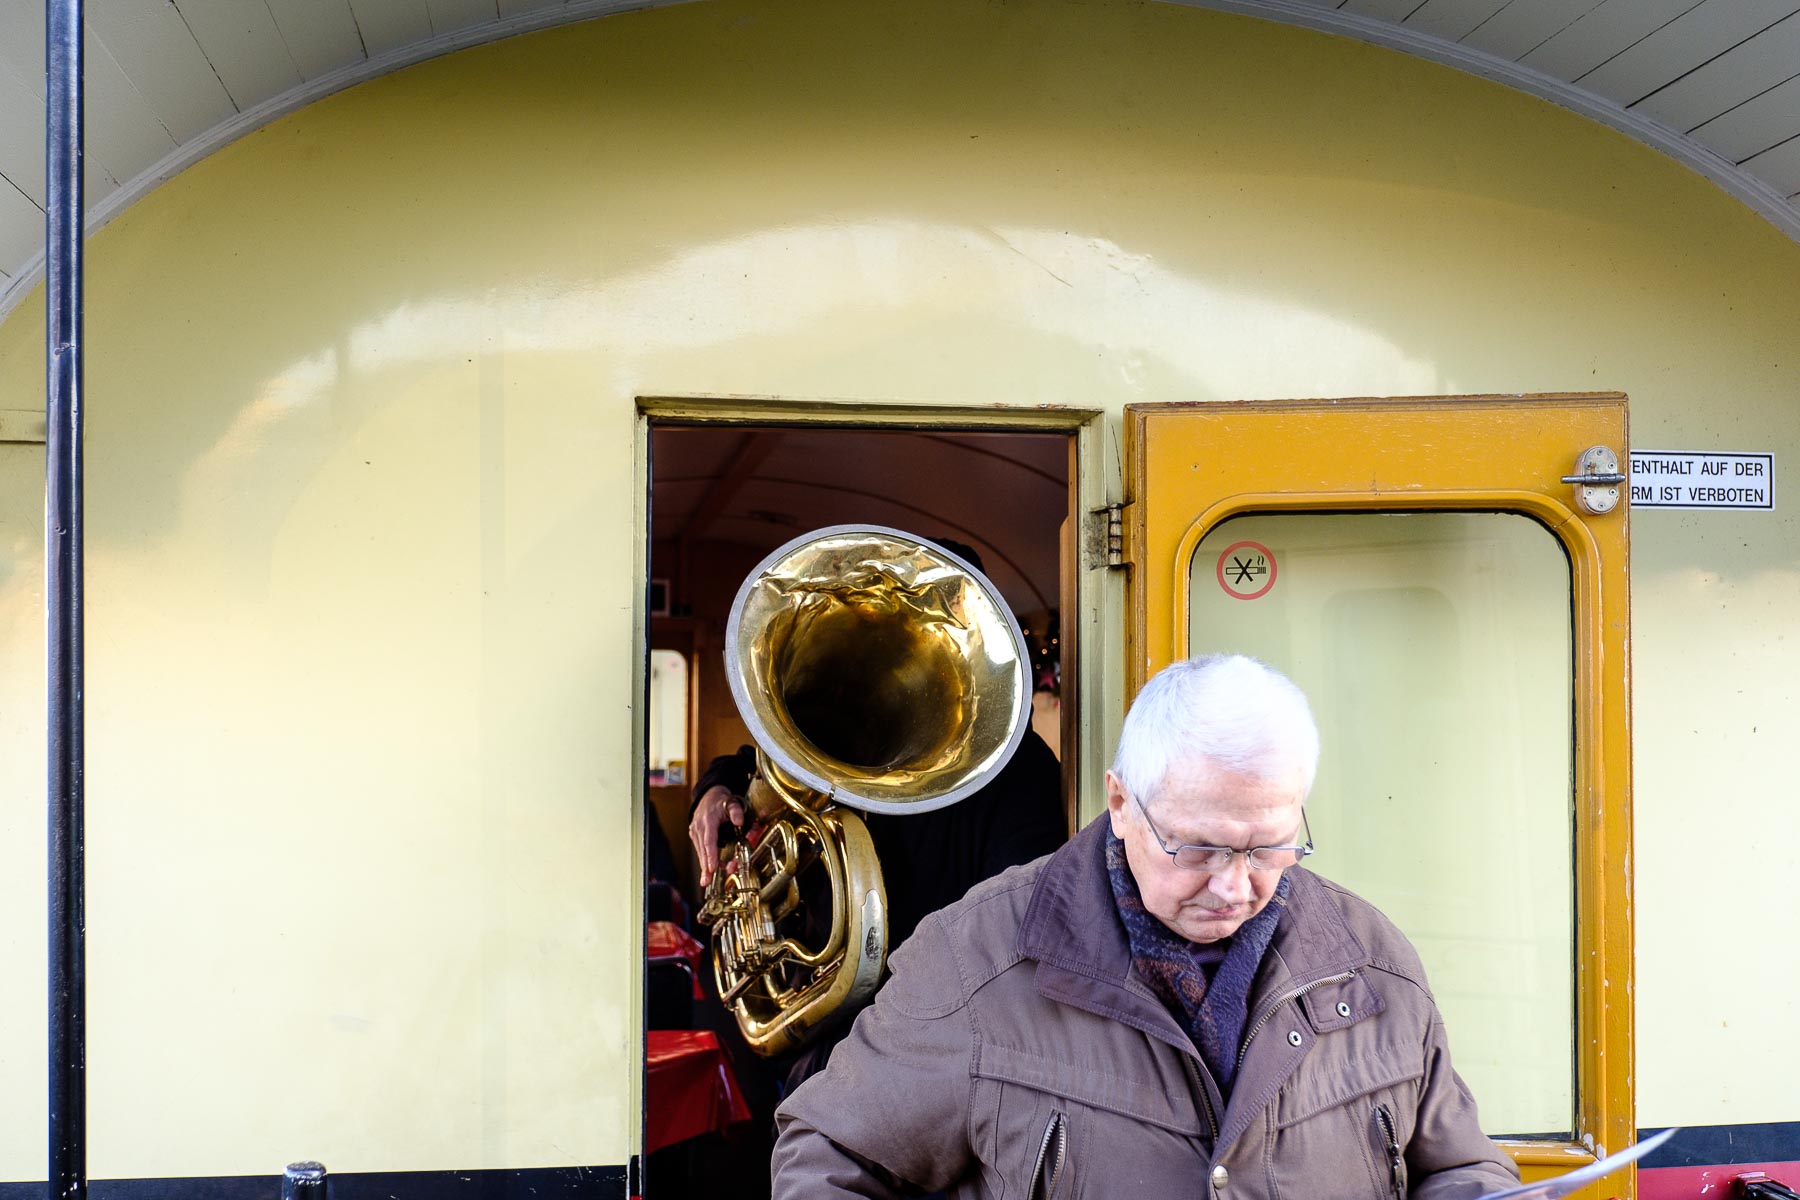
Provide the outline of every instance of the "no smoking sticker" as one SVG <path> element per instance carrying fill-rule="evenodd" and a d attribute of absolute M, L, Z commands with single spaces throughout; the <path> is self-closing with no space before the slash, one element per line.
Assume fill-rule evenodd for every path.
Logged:
<path fill-rule="evenodd" d="M 1229 595 L 1240 600 L 1254 600 L 1266 595 L 1274 585 L 1277 573 L 1275 556 L 1268 548 L 1254 541 L 1240 541 L 1226 548 L 1219 557 L 1216 568 L 1216 574 L 1220 587 Z"/>

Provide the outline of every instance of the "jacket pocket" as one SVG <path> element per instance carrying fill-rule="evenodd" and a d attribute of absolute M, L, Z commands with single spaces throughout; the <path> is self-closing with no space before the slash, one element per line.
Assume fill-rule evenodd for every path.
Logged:
<path fill-rule="evenodd" d="M 1373 1105 L 1370 1116 L 1371 1132 L 1374 1139 L 1378 1162 L 1385 1168 L 1393 1200 L 1404 1200 L 1406 1192 L 1406 1167 L 1395 1114 L 1385 1101 Z"/>
<path fill-rule="evenodd" d="M 1091 1066 L 1083 1066 L 1045 1054 L 1024 1052 L 1001 1046 L 983 1045 L 971 1072 L 979 1079 L 1016 1087 L 1041 1095 L 1066 1112 L 1085 1107 L 1192 1138 L 1209 1132 L 1182 1068 L 1172 1060 L 1166 1072 L 1145 1071 L 1141 1077 L 1120 1075 Z M 1094 1134 L 1091 1125 L 1082 1131 L 1084 1138 Z"/>
<path fill-rule="evenodd" d="M 1405 1156 L 1411 1140 L 1422 1077 L 1398 1069 L 1355 1078 L 1357 1072 L 1335 1072 L 1341 1076 L 1322 1088 L 1317 1080 L 1299 1080 L 1299 1094 L 1278 1102 L 1269 1122 L 1272 1141 L 1267 1157 L 1273 1193 L 1285 1200 L 1311 1200 L 1319 1194 L 1318 1180 L 1336 1178 L 1342 1183 L 1330 1193 L 1334 1200 L 1405 1200 L 1409 1189 Z M 1355 1181 L 1344 1172 L 1358 1166 Z M 1327 1099 L 1338 1102 L 1322 1107 Z"/>
<path fill-rule="evenodd" d="M 1053 1110 L 1043 1132 L 1031 1178 L 1025 1196 L 1027 1200 L 1053 1200 L 1057 1193 L 1067 1155 L 1068 1117 L 1062 1110 Z"/>

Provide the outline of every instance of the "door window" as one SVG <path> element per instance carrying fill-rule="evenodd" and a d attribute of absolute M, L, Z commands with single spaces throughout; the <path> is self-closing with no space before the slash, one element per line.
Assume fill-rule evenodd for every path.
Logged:
<path fill-rule="evenodd" d="M 688 747 L 690 682 L 686 657 L 675 650 L 655 649 L 650 650 L 648 746 L 648 785 L 652 787 L 688 786 Z"/>
<path fill-rule="evenodd" d="M 1493 512 L 1260 513 L 1227 519 L 1200 539 L 1189 566 L 1189 651 L 1250 653 L 1289 675 L 1309 695 L 1322 736 L 1321 765 L 1308 810 L 1319 853 L 1307 865 L 1363 895 L 1401 926 L 1419 951 L 1445 1018 L 1456 1066 L 1477 1096 L 1489 1134 L 1570 1134 L 1573 1118 L 1573 753 L 1569 560 L 1553 535 L 1531 517 Z"/>

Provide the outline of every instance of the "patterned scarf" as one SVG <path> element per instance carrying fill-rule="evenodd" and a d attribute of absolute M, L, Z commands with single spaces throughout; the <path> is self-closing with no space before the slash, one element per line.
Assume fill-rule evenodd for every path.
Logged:
<path fill-rule="evenodd" d="M 1180 937 L 1147 911 L 1129 869 L 1123 842 L 1109 830 L 1106 843 L 1106 864 L 1117 909 L 1125 928 L 1135 969 L 1190 1036 L 1226 1098 L 1230 1092 L 1236 1068 L 1237 1053 L 1244 1030 L 1251 987 L 1264 954 L 1271 941 L 1288 898 L 1291 882 L 1284 874 L 1269 904 L 1228 939 L 1221 958 L 1218 944 L 1198 945 Z M 1206 967 L 1217 963 L 1209 983 Z"/>

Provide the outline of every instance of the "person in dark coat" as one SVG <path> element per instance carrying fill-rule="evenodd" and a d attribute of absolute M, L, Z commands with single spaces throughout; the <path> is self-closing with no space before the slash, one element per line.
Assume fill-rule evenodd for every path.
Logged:
<path fill-rule="evenodd" d="M 888 909 L 888 950 L 896 950 L 928 915 L 958 900 L 977 883 L 1056 851 L 1069 837 L 1062 796 L 1060 763 L 1045 741 L 1027 724 L 1020 744 L 1002 769 L 978 791 L 944 808 L 917 814 L 862 813 L 880 862 Z M 718 866 L 720 838 L 731 840 L 749 825 L 744 798 L 756 769 L 755 749 L 747 744 L 734 753 L 715 758 L 696 781 L 689 833 L 700 862 L 700 886 L 704 890 Z M 844 1019 L 801 1053 L 787 1079 L 790 1088 L 820 1069 L 850 1023 Z M 941 538 L 936 543 L 981 569 L 981 559 L 971 547 Z"/>
<path fill-rule="evenodd" d="M 974 885 L 1014 865 L 1021 865 L 1056 850 L 1068 838 L 1061 794 L 1060 764 L 1044 740 L 1028 726 L 1014 756 L 985 786 L 959 802 L 931 812 L 903 815 L 862 813 L 879 857 L 888 904 L 889 948 L 897 948 L 927 915 L 961 898 Z M 744 827 L 743 797 L 755 772 L 755 749 L 747 744 L 732 754 L 715 758 L 697 782 L 690 834 L 700 855 L 703 888 L 716 867 L 720 824 L 736 830 Z M 712 853 L 707 853 L 697 829 L 714 829 Z"/>

